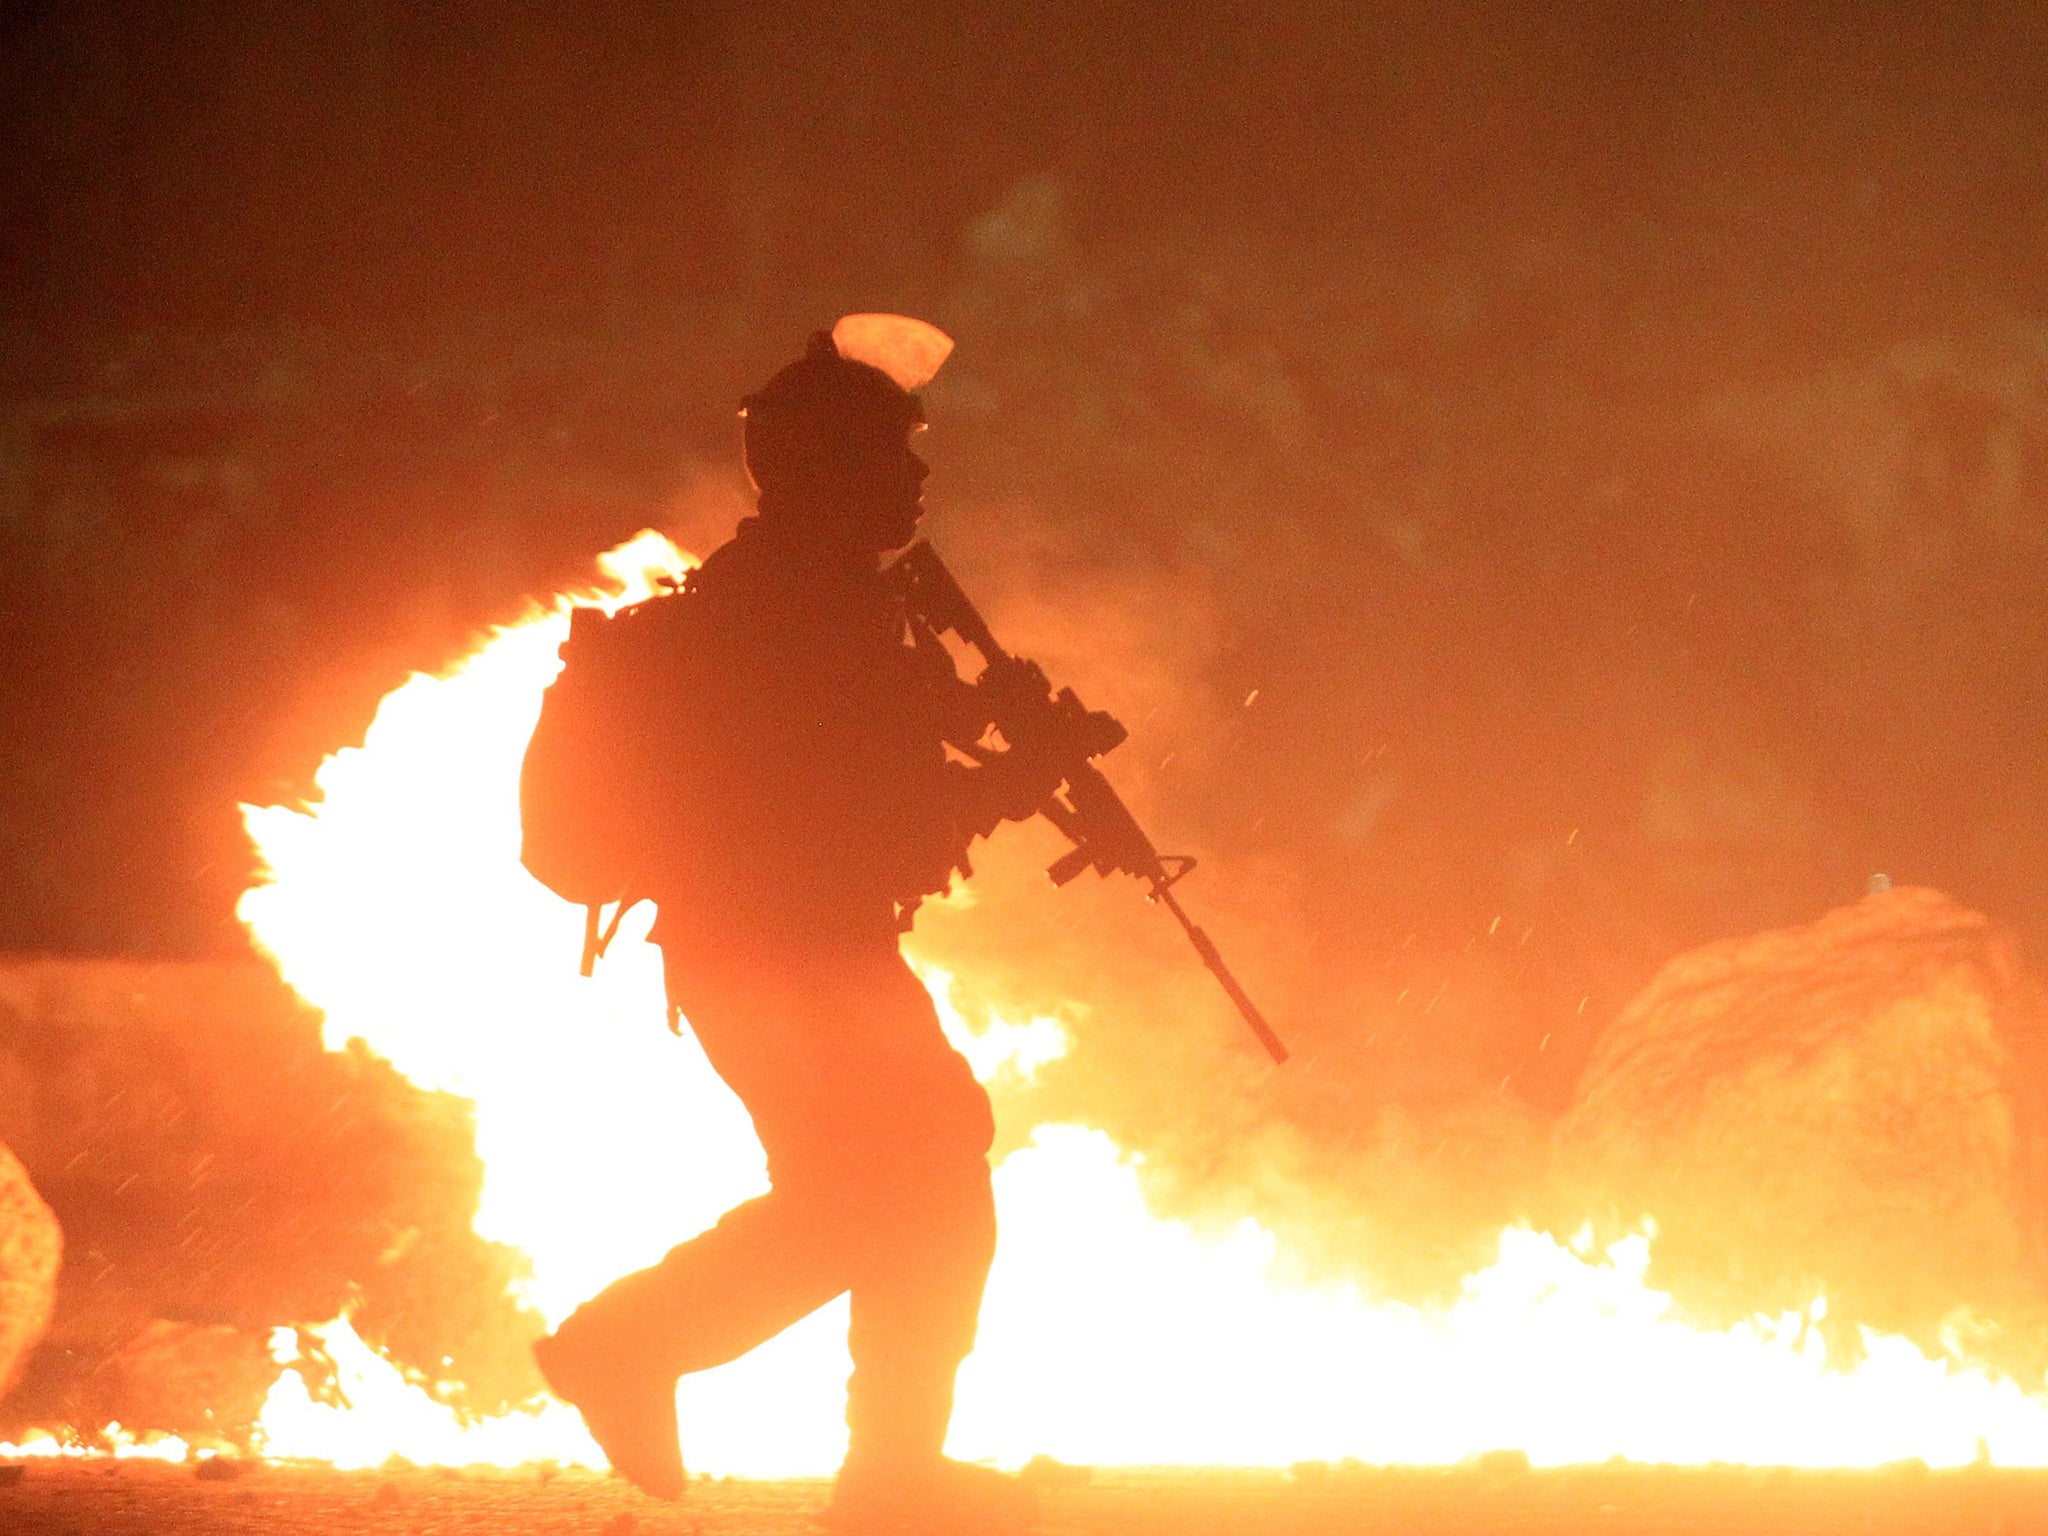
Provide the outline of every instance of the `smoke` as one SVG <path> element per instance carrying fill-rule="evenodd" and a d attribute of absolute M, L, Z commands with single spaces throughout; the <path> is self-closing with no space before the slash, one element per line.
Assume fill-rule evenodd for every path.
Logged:
<path fill-rule="evenodd" d="M 961 344 L 929 392 L 932 535 L 1007 641 L 1132 728 L 1108 767 L 1163 846 L 1203 860 L 1185 894 L 1299 1056 L 1270 1072 L 1166 920 L 1127 886 L 1044 889 L 1045 833 L 1013 829 L 985 856 L 974 905 L 927 913 L 920 940 L 1009 1011 L 1065 1011 L 1077 1043 L 1027 1108 L 1111 1128 L 1176 1209 L 1272 1212 L 1314 1258 L 1428 1287 L 1461 1272 L 1484 1233 L 1536 1202 L 1549 1133 L 1603 1027 L 1674 952 L 1808 917 L 1857 895 L 1875 870 L 1948 890 L 2041 945 L 2048 912 L 2030 874 L 2048 853 L 2037 618 L 2048 367 L 2040 324 L 2044 182 L 2030 133 L 2039 24 L 1899 9 L 1851 39 L 1799 14 L 1665 23 L 1503 7 L 1193 9 L 1169 37 L 1148 13 L 995 7 L 970 41 L 879 6 L 533 13 L 517 24 L 329 21 L 315 44 L 245 7 L 221 6 L 135 34 L 26 26 L 9 41 L 12 228 L 5 254 L 19 322 L 0 346 L 0 711 L 1 946 L 138 957 L 236 952 L 232 902 L 251 874 L 234 804 L 290 800 L 408 669 L 435 667 L 648 522 L 702 553 L 744 512 L 733 405 L 838 312 L 895 308 L 933 319 Z"/>

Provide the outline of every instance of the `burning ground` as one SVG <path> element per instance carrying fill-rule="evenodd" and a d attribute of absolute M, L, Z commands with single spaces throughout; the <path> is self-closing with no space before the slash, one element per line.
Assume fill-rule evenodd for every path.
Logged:
<path fill-rule="evenodd" d="M 1146 941 L 1132 892 L 1084 887 L 1085 937 L 1013 969 L 978 947 L 1041 850 L 1027 837 L 996 843 L 986 886 L 940 903 L 911 945 L 958 1041 L 997 1096 L 1003 1237 L 976 1356 L 964 1376 L 954 1450 L 1018 1465 L 1047 1452 L 1079 1464 L 1290 1464 L 1305 1456 L 1441 1464 L 1508 1447 L 1543 1465 L 1608 1460 L 1828 1465 L 2048 1461 L 2048 1406 L 2015 1382 L 2038 1379 L 2041 1000 L 2006 934 L 1930 890 L 1885 890 L 1814 925 L 1679 958 L 1609 1032 L 1558 1140 L 1502 1109 L 1491 1132 L 1514 1155 L 1490 1183 L 1400 1144 L 1398 1124 L 1319 1153 L 1304 1126 L 1285 1131 L 1286 1082 L 1316 1083 L 1314 1054 L 1240 1106 L 1216 1086 L 1261 1070 L 1184 959 Z M 580 918 L 518 870 L 517 763 L 565 628 L 565 599 L 494 635 L 446 677 L 418 676 L 386 699 L 364 741 L 322 768 L 317 805 L 248 812 L 268 873 L 242 903 L 253 935 L 320 1022 L 248 968 L 26 967 L 15 988 L 24 1063 L 60 1062 L 20 1135 L 73 1244 L 53 1337 L 18 1400 L 67 1428 L 120 1423 L 336 1462 L 585 1460 L 591 1451 L 570 1417 L 528 1404 L 523 1343 L 610 1277 L 650 1259 L 762 1185 L 759 1153 L 737 1108 L 689 1043 L 661 1032 L 658 962 L 633 929 L 591 982 L 572 974 Z M 685 1392 L 685 1434 L 699 1468 L 760 1475 L 826 1472 L 840 1455 L 838 1307 Z M 1372 1191 L 1403 1178 L 1441 1199 L 1439 1263 L 1474 1254 L 1449 1286 L 1407 1285 Z M 1090 1053 L 1153 1049 L 1178 1091 L 1165 1105 L 1101 1092 Z M 605 558 L 612 592 L 680 567 L 673 545 L 647 535 Z M 1193 1190 L 1192 1122 L 1235 1112 L 1237 1131 Z M 1653 1241 L 1674 1243 L 1678 1261 L 1652 1276 Z"/>
<path fill-rule="evenodd" d="M 2043 1476 L 1975 1470 L 1932 1474 L 1912 1468 L 1849 1474 L 1610 1468 L 1532 1476 L 1506 1459 L 1448 1473 L 1305 1465 L 1288 1473 L 1196 1472 L 1043 1476 L 1048 1530 L 1079 1536 L 1190 1536 L 1257 1531 L 1282 1536 L 1377 1536 L 1418 1531 L 1573 1536 L 1592 1528 L 1611 1533 L 1797 1531 L 1822 1536 L 1838 1531 L 1894 1536 L 1996 1536 L 2038 1530 Z M 359 1475 L 312 1468 L 262 1468 L 233 1479 L 196 1479 L 189 1471 L 131 1464 L 119 1468 L 36 1468 L 19 1484 L 0 1488 L 0 1512 L 20 1536 L 57 1536 L 81 1528 L 106 1536 L 232 1536 L 288 1530 L 343 1536 L 403 1529 L 552 1536 L 801 1536 L 814 1531 L 825 1483 L 699 1480 L 681 1507 L 655 1506 L 619 1484 L 581 1475 L 447 1475 L 400 1468 Z"/>

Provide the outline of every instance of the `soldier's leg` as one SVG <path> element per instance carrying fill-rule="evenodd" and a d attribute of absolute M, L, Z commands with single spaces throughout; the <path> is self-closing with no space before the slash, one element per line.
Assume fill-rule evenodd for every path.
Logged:
<path fill-rule="evenodd" d="M 987 1159 L 993 1129 L 987 1098 L 959 1056 L 945 1043 L 928 998 L 898 961 L 895 976 L 876 981 L 872 995 L 889 999 L 897 1040 L 922 1041 L 919 1051 L 891 1067 L 900 1109 L 887 1135 L 877 1136 L 865 1197 L 875 1211 L 870 1241 L 855 1252 L 849 1344 L 855 1367 L 848 1385 L 849 1454 L 837 1478 L 828 1521 L 841 1531 L 931 1529 L 1020 1534 L 1035 1522 L 1036 1498 L 1018 1479 L 943 1456 L 958 1369 L 974 1344 L 984 1286 L 995 1245 L 995 1216 Z"/>
<path fill-rule="evenodd" d="M 933 1169 L 919 1199 L 896 1212 L 885 1250 L 868 1254 L 852 1281 L 849 1349 L 855 1366 L 848 1384 L 849 1463 L 885 1467 L 931 1463 L 941 1457 L 953 1410 L 955 1377 L 974 1344 L 985 1281 L 995 1248 L 995 1214 L 985 1160 L 978 1169 Z"/>
<path fill-rule="evenodd" d="M 891 1113 L 868 1132 L 864 1222 L 868 1239 L 855 1250 L 849 1347 L 855 1367 L 848 1388 L 849 1460 L 904 1463 L 935 1460 L 941 1453 L 951 1415 L 955 1374 L 974 1342 L 984 1284 L 995 1247 L 996 1225 L 987 1154 L 994 1130 L 986 1094 L 944 1037 L 929 996 L 904 963 L 892 954 L 864 978 L 863 1001 L 889 1050 L 876 1051 Z"/>
<path fill-rule="evenodd" d="M 676 1380 L 680 1375 L 724 1364 L 762 1343 L 846 1290 L 850 1279 L 847 1256 L 818 1200 L 800 1189 L 780 1188 L 732 1209 L 712 1228 L 675 1248 L 656 1264 L 621 1278 L 578 1309 L 563 1325 L 562 1334 L 616 1354 L 621 1364 Z"/>
<path fill-rule="evenodd" d="M 748 984 L 670 989 L 684 1007 L 713 1065 L 748 1106 L 769 1158 L 772 1191 L 727 1213 L 713 1228 L 676 1248 L 654 1266 L 624 1277 L 576 1310 L 555 1334 L 536 1346 L 536 1357 L 556 1394 L 575 1405 L 616 1469 L 650 1493 L 675 1498 L 684 1486 L 673 1399 L 678 1375 L 725 1363 L 766 1340 L 848 1288 L 851 1268 L 843 1201 L 826 1176 L 837 1166 L 814 1105 L 822 1075 L 815 1057 L 816 1022 L 800 993 Z"/>
<path fill-rule="evenodd" d="M 685 1485 L 674 1397 L 679 1375 L 726 1363 L 765 1341 L 847 1289 L 847 1260 L 819 1215 L 817 1202 L 784 1188 L 735 1208 L 710 1230 L 672 1250 L 660 1263 L 617 1281 L 573 1313 L 556 1333 L 535 1345 L 535 1357 L 554 1394 L 578 1408 L 590 1432 L 618 1473 L 657 1498 L 678 1499 Z"/>

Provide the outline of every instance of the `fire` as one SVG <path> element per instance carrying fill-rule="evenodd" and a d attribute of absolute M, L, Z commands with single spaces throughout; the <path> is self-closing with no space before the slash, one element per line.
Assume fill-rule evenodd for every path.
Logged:
<path fill-rule="evenodd" d="M 425 1392 L 359 1338 L 350 1322 L 345 1318 L 310 1329 L 333 1368 L 339 1402 L 316 1401 L 300 1371 L 284 1370 L 266 1400 L 262 1418 L 263 1450 L 270 1456 L 324 1461 L 348 1470 L 375 1467 L 397 1457 L 421 1464 L 515 1466 L 542 1459 L 602 1468 L 605 1463 L 572 1409 L 554 1402 L 536 1411 L 465 1423 L 454 1410 Z M 281 1327 L 273 1335 L 272 1354 L 281 1366 L 297 1365 L 302 1354 L 295 1330 Z"/>
<path fill-rule="evenodd" d="M 218 1454 L 213 1448 L 194 1448 L 183 1438 L 172 1435 L 131 1436 L 118 1422 L 107 1423 L 91 1445 L 74 1436 L 61 1437 L 48 1433 L 33 1434 L 22 1442 L 0 1442 L 0 1462 L 33 1459 L 78 1459 L 110 1455 L 117 1460 L 144 1460 L 174 1463 L 206 1459 Z"/>
<path fill-rule="evenodd" d="M 1872 1333 L 1852 1370 L 1830 1363 L 1813 1308 L 1714 1332 L 1686 1326 L 1645 1282 L 1649 1231 L 1606 1247 L 1515 1227 L 1450 1305 L 1417 1307 L 1342 1285 L 1291 1286 L 1275 1280 L 1276 1240 L 1251 1217 L 1217 1240 L 1148 1212 L 1133 1157 L 1088 1127 L 1044 1124 L 995 1171 L 1002 1235 L 977 1351 L 963 1372 L 952 1453 L 1014 1466 L 1041 1452 L 1077 1463 L 1282 1465 L 1315 1458 L 1440 1464 L 1498 1448 L 1520 1448 L 1539 1466 L 1604 1460 L 1865 1467 L 1899 1459 L 2048 1466 L 2048 1398 L 1967 1362 Z M 490 637 L 446 676 L 415 676 L 385 699 L 362 747 L 338 752 L 321 769 L 317 805 L 244 809 L 269 874 L 243 898 L 240 914 L 291 985 L 325 1013 L 330 1048 L 357 1037 L 419 1084 L 472 1099 L 486 1179 L 476 1230 L 530 1256 L 521 1299 L 548 1321 L 766 1186 L 762 1160 L 744 1113 L 689 1040 L 666 1033 L 657 956 L 636 913 L 593 980 L 576 976 L 582 919 L 518 866 L 517 769 L 574 602 L 631 602 L 691 562 L 651 532 L 603 557 L 604 590 L 558 601 Z M 396 1454 L 421 1463 L 597 1460 L 574 1415 L 555 1405 L 468 1425 L 338 1322 L 316 1330 L 336 1366 L 344 1405 L 313 1401 L 287 1342 L 261 1425 L 266 1451 L 360 1467 Z M 735 1364 L 683 1384 L 685 1454 L 697 1471 L 765 1475 L 830 1472 L 842 1451 L 843 1301 Z M 1067 1048 L 1055 1019 L 969 1025 L 972 981 L 925 968 L 950 1033 L 985 1080 L 1028 1075 Z"/>

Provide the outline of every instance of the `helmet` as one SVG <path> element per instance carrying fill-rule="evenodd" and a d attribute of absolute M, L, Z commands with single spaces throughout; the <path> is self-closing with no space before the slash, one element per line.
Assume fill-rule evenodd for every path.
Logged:
<path fill-rule="evenodd" d="M 925 423 L 922 401 L 912 390 L 934 374 L 953 344 L 937 328 L 900 316 L 856 315 L 844 317 L 832 332 L 814 332 L 802 358 L 780 370 L 766 385 L 743 400 L 745 459 L 756 484 L 763 488 L 807 478 L 845 456 L 849 447 L 882 436 L 896 440 Z"/>

